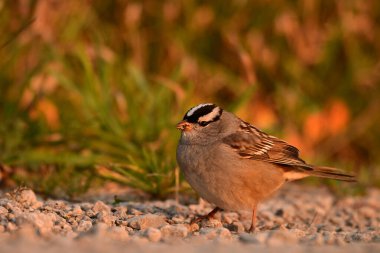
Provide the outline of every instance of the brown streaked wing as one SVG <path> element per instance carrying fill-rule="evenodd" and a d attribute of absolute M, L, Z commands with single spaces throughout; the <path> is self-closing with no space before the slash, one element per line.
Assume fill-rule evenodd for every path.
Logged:
<path fill-rule="evenodd" d="M 227 144 L 239 154 L 242 158 L 265 161 L 272 163 L 293 166 L 300 166 L 307 170 L 312 169 L 310 165 L 306 164 L 299 156 L 299 150 L 295 147 L 290 145 L 284 141 L 272 136 L 270 136 L 254 127 L 248 123 L 242 122 L 241 126 L 238 132 L 234 133 L 223 138 L 223 143 Z"/>

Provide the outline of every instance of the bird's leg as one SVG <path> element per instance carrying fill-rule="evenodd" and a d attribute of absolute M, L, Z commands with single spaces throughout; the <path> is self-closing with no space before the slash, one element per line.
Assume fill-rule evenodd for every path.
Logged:
<path fill-rule="evenodd" d="M 213 210 L 206 215 L 203 215 L 196 218 L 191 221 L 190 224 L 198 223 L 199 222 L 205 219 L 209 219 L 214 217 L 214 216 L 218 211 L 222 210 L 221 208 L 217 207 L 216 206 Z"/>
<path fill-rule="evenodd" d="M 256 225 L 256 215 L 257 205 L 256 203 L 253 207 L 252 216 L 251 226 L 248 232 L 251 233 L 253 233 L 255 231 Z"/>

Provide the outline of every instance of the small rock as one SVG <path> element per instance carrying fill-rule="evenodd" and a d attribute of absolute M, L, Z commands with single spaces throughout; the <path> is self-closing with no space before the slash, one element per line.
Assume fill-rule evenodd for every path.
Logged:
<path fill-rule="evenodd" d="M 77 229 L 75 229 L 79 232 L 86 232 L 90 230 L 92 226 L 92 222 L 87 220 L 81 220 L 78 225 Z"/>
<path fill-rule="evenodd" d="M 127 217 L 127 212 L 128 210 L 126 206 L 120 206 L 113 208 L 112 211 L 117 218 L 120 219 L 126 219 Z"/>
<path fill-rule="evenodd" d="M 214 219 L 210 218 L 212 219 L 206 219 L 202 220 L 201 225 L 201 227 L 218 228 L 224 227 L 223 226 L 223 225 L 220 220 Z"/>
<path fill-rule="evenodd" d="M 331 232 L 335 231 L 335 227 L 331 225 L 321 224 L 319 225 L 317 225 L 317 231 L 320 232 L 326 231 Z"/>
<path fill-rule="evenodd" d="M 152 227 L 157 228 L 162 226 L 168 224 L 165 217 L 161 215 L 149 214 L 144 214 L 146 215 L 142 215 L 138 216 L 128 219 L 128 225 L 133 228 L 136 229 L 143 230 L 149 227 Z"/>
<path fill-rule="evenodd" d="M 264 244 L 268 238 L 270 234 L 270 232 L 269 231 L 265 231 L 263 232 L 258 232 L 254 234 L 254 236 L 256 239 L 260 244 Z"/>
<path fill-rule="evenodd" d="M 258 240 L 257 235 L 255 235 L 247 233 L 241 233 L 239 236 L 239 240 L 244 243 L 249 244 L 259 244 L 264 242 L 264 240 Z M 263 234 L 262 232 L 261 234 Z"/>
<path fill-rule="evenodd" d="M 199 225 L 196 223 L 191 223 L 189 226 L 189 231 L 192 232 L 199 231 Z"/>
<path fill-rule="evenodd" d="M 255 237 L 250 234 L 246 233 L 243 233 L 239 235 L 239 241 L 246 244 L 257 244 L 259 243 Z"/>
<path fill-rule="evenodd" d="M 228 229 L 224 228 L 218 228 L 217 230 L 218 238 L 223 239 L 231 239 L 232 237 L 231 233 Z"/>
<path fill-rule="evenodd" d="M 105 211 L 101 211 L 96 215 L 97 221 L 98 222 L 99 222 L 107 224 L 109 226 L 113 225 L 115 223 L 115 219 L 117 219 L 109 213 Z"/>
<path fill-rule="evenodd" d="M 238 221 L 236 221 L 231 224 L 227 226 L 229 230 L 233 231 L 234 232 L 240 233 L 244 233 L 245 231 L 244 225 L 240 222 Z"/>
<path fill-rule="evenodd" d="M 58 224 L 53 226 L 51 230 L 53 232 L 57 234 L 58 233 L 63 235 L 67 235 L 68 233 L 72 232 L 72 228 L 69 224 L 62 222 L 61 222 Z"/>
<path fill-rule="evenodd" d="M 273 213 L 271 211 L 267 210 L 264 210 L 260 212 L 260 217 L 262 217 L 262 219 L 272 221 L 275 217 Z"/>
<path fill-rule="evenodd" d="M 224 212 L 226 213 L 222 213 L 222 220 L 224 223 L 231 224 L 234 222 L 239 220 L 239 215 L 237 213 L 233 212 L 228 212 L 230 213 Z"/>
<path fill-rule="evenodd" d="M 329 218 L 330 223 L 334 226 L 329 225 L 325 226 L 324 230 L 332 232 L 333 231 L 335 231 L 335 227 L 338 226 L 343 226 L 345 225 L 345 221 L 342 217 L 336 216 L 334 216 L 332 217 Z"/>
<path fill-rule="evenodd" d="M 289 229 L 288 232 L 294 235 L 296 235 L 294 236 L 298 239 L 302 238 L 306 236 L 306 232 L 304 230 L 293 228 L 295 229 Z"/>
<path fill-rule="evenodd" d="M 16 216 L 22 215 L 23 211 L 19 206 L 16 205 L 18 204 L 12 201 L 10 202 L 8 202 L 5 206 L 5 207 L 9 212 L 10 213 L 14 214 Z"/>
<path fill-rule="evenodd" d="M 322 234 L 320 233 L 315 233 L 317 234 L 313 234 L 310 236 L 303 238 L 302 241 L 308 244 L 314 245 L 316 246 L 320 246 L 324 244 L 324 239 Z"/>
<path fill-rule="evenodd" d="M 228 224 L 230 224 L 234 221 L 228 216 L 222 216 L 222 222 Z"/>
<path fill-rule="evenodd" d="M 275 214 L 274 215 L 278 216 L 276 217 L 281 217 L 290 218 L 295 216 L 296 214 L 296 207 L 292 204 L 288 203 L 290 204 L 283 204 L 281 209 L 277 210 Z M 277 215 L 280 214 L 282 215 Z M 280 210 L 282 211 L 279 211 Z"/>
<path fill-rule="evenodd" d="M 133 231 L 133 228 L 129 227 L 125 227 L 125 229 L 129 234 L 130 235 L 134 235 L 136 233 L 134 229 Z"/>
<path fill-rule="evenodd" d="M 19 203 L 25 207 L 37 208 L 42 206 L 42 204 L 41 202 L 37 200 L 37 198 L 35 194 L 32 190 L 28 189 L 20 189 L 22 190 L 18 190 L 14 196 L 15 200 Z"/>
<path fill-rule="evenodd" d="M 69 214 L 73 216 L 79 216 L 83 214 L 83 212 L 82 208 L 78 205 L 74 205 L 71 212 Z"/>
<path fill-rule="evenodd" d="M 182 215 L 177 215 L 171 218 L 171 219 L 174 223 L 179 224 L 180 224 L 184 223 L 185 219 Z"/>
<path fill-rule="evenodd" d="M 42 207 L 45 209 L 51 207 L 49 208 L 53 208 L 50 210 L 64 210 L 66 207 L 66 203 L 64 201 L 58 200 L 50 200 L 46 201 L 44 206 Z"/>
<path fill-rule="evenodd" d="M 111 212 L 111 208 L 103 202 L 101 201 L 97 201 L 92 208 L 93 211 L 97 213 L 103 211 L 109 213 Z"/>
<path fill-rule="evenodd" d="M 146 246 L 149 242 L 150 241 L 146 238 L 145 237 L 133 236 L 130 241 L 133 245 L 137 245 Z"/>
<path fill-rule="evenodd" d="M 325 231 L 322 233 L 324 244 L 330 245 L 334 245 L 335 243 L 335 237 L 333 233 L 329 231 Z"/>
<path fill-rule="evenodd" d="M 14 223 L 8 222 L 6 226 L 6 230 L 10 232 L 17 230 L 17 227 Z"/>
<path fill-rule="evenodd" d="M 4 215 L 8 214 L 8 211 L 5 207 L 1 206 L 0 207 L 0 215 Z"/>
<path fill-rule="evenodd" d="M 298 241 L 298 239 L 296 235 L 287 230 L 275 230 L 270 232 L 266 241 L 266 244 L 272 246 L 291 245 L 293 245 L 297 243 Z"/>
<path fill-rule="evenodd" d="M 38 238 L 38 235 L 36 230 L 33 226 L 32 224 L 24 224 L 24 225 L 20 227 L 17 231 L 18 240 L 19 242 L 21 238 L 24 242 L 26 241 L 30 243 L 35 243 Z"/>
<path fill-rule="evenodd" d="M 149 228 L 145 231 L 145 236 L 152 242 L 157 242 L 161 240 L 162 235 L 160 230 L 156 228 L 151 227 Z"/>
<path fill-rule="evenodd" d="M 38 229 L 39 234 L 43 236 L 48 236 L 51 234 L 54 223 L 57 219 L 57 217 L 55 213 L 46 213 L 34 212 L 32 213 L 25 213 L 16 218 L 16 223 L 20 226 L 21 226 L 26 223 L 32 224 L 36 229 Z"/>
<path fill-rule="evenodd" d="M 163 237 L 172 237 L 183 238 L 187 236 L 188 234 L 188 230 L 184 225 L 180 224 L 175 224 L 177 225 L 166 225 L 164 226 L 160 229 Z"/>
<path fill-rule="evenodd" d="M 112 227 L 107 230 L 107 235 L 111 240 L 120 241 L 128 241 L 130 239 L 129 236 L 128 231 L 121 227 Z"/>
<path fill-rule="evenodd" d="M 249 220 L 246 220 L 242 221 L 242 223 L 244 227 L 245 231 L 249 231 L 249 230 L 251 226 L 251 222 L 250 220 L 248 221 Z M 256 223 L 256 229 L 257 231 L 259 227 Z"/>
<path fill-rule="evenodd" d="M 92 218 L 96 218 L 97 212 L 93 211 L 95 210 L 90 209 L 86 211 L 85 215 L 88 217 Z"/>
<path fill-rule="evenodd" d="M 216 228 L 218 229 L 210 228 L 201 228 L 200 231 L 200 235 L 202 235 L 206 237 L 206 238 L 210 240 L 218 238 L 225 239 L 229 239 L 231 238 L 231 234 L 229 230 L 225 228 Z"/>
<path fill-rule="evenodd" d="M 335 240 L 335 245 L 339 246 L 343 246 L 347 244 L 345 240 L 341 237 L 336 237 Z"/>
<path fill-rule="evenodd" d="M 356 232 L 351 234 L 351 240 L 357 242 L 370 242 L 372 240 L 372 236 L 371 233 L 364 233 Z"/>
<path fill-rule="evenodd" d="M 380 243 L 380 234 L 378 235 L 374 235 L 371 242 L 376 243 Z"/>
<path fill-rule="evenodd" d="M 128 221 L 124 220 L 115 220 L 115 224 L 118 226 L 128 226 Z"/>
<path fill-rule="evenodd" d="M 109 240 L 114 241 L 129 241 L 129 233 L 122 227 L 110 227 L 104 223 L 99 223 L 95 225 L 92 228 L 86 232 L 79 235 L 79 238 L 83 240 L 87 240 L 92 237 L 97 239 L 98 240 L 105 241 Z"/>
<path fill-rule="evenodd" d="M 105 238 L 107 235 L 107 231 L 109 227 L 104 223 L 98 223 L 93 226 L 92 227 L 86 234 L 88 234 L 99 237 Z"/>
<path fill-rule="evenodd" d="M 128 208 L 128 213 L 129 213 L 135 216 L 138 216 L 143 214 L 144 213 L 134 208 L 133 208 L 129 210 Z"/>
<path fill-rule="evenodd" d="M 372 208 L 368 206 L 364 206 L 360 208 L 359 211 L 360 214 L 367 218 L 375 218 L 377 215 L 377 211 Z"/>
<path fill-rule="evenodd" d="M 279 210 L 278 208 L 274 214 L 275 215 L 281 217 L 284 215 L 284 210 L 280 208 Z"/>
<path fill-rule="evenodd" d="M 83 211 L 87 211 L 91 209 L 92 209 L 93 205 L 91 203 L 85 202 L 86 203 L 81 203 L 80 206 Z"/>
<path fill-rule="evenodd" d="M 313 234 L 317 233 L 318 228 L 314 225 L 310 225 L 308 229 L 307 230 L 308 234 Z"/>

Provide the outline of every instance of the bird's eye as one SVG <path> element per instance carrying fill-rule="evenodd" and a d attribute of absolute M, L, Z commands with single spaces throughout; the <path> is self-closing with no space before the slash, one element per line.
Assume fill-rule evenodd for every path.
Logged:
<path fill-rule="evenodd" d="M 210 122 L 208 121 L 201 121 L 197 123 L 199 124 L 199 125 L 203 127 L 207 126 Z"/>

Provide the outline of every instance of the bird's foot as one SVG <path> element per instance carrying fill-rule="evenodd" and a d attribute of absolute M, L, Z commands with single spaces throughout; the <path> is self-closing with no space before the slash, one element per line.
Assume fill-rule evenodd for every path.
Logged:
<path fill-rule="evenodd" d="M 215 207 L 211 212 L 206 215 L 199 216 L 193 219 L 190 223 L 190 225 L 203 221 L 203 220 L 213 218 L 217 212 L 221 210 L 219 207 Z"/>
<path fill-rule="evenodd" d="M 254 233 L 256 231 L 256 227 L 253 225 L 251 225 L 250 229 L 249 227 L 248 233 Z"/>

